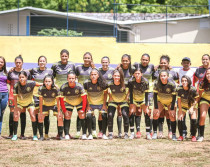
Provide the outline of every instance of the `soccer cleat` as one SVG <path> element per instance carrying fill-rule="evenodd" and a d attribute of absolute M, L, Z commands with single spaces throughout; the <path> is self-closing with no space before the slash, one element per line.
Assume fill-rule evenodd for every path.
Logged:
<path fill-rule="evenodd" d="M 35 134 L 33 137 L 33 141 L 37 141 L 38 139 L 38 138 Z"/>
<path fill-rule="evenodd" d="M 94 139 L 97 139 L 97 136 L 96 131 L 93 131 L 92 136 Z"/>
<path fill-rule="evenodd" d="M 63 140 L 65 139 L 61 136 L 60 135 L 58 140 Z"/>
<path fill-rule="evenodd" d="M 77 132 L 74 138 L 77 139 L 81 138 L 80 137 L 80 132 Z"/>
<path fill-rule="evenodd" d="M 65 140 L 70 140 L 70 136 L 69 135 L 65 135 Z"/>
<path fill-rule="evenodd" d="M 136 133 L 136 138 L 141 138 L 141 132 L 140 131 Z"/>
<path fill-rule="evenodd" d="M 18 139 L 17 136 L 18 135 L 12 135 L 14 136 L 10 139 L 13 141 L 16 141 Z"/>
<path fill-rule="evenodd" d="M 204 138 L 205 137 L 201 136 L 196 140 L 199 142 L 203 142 Z"/>
<path fill-rule="evenodd" d="M 20 139 L 22 140 L 26 140 L 26 137 L 24 135 L 20 135 Z"/>
<path fill-rule="evenodd" d="M 176 135 L 172 135 L 172 139 L 173 141 L 177 141 Z"/>
<path fill-rule="evenodd" d="M 12 139 L 13 135 L 8 135 L 10 136 L 6 137 L 6 139 Z"/>
<path fill-rule="evenodd" d="M 87 140 L 86 134 L 83 134 L 82 136 L 82 140 Z"/>
<path fill-rule="evenodd" d="M 119 133 L 118 136 L 118 138 L 122 138 L 122 133 Z"/>
<path fill-rule="evenodd" d="M 153 140 L 157 139 L 157 134 L 158 133 L 154 132 L 152 138 Z"/>
<path fill-rule="evenodd" d="M 129 139 L 129 137 L 127 133 L 125 133 L 124 138 L 125 139 Z"/>
<path fill-rule="evenodd" d="M 104 134 L 103 133 L 102 139 L 106 140 L 110 139 Z"/>
<path fill-rule="evenodd" d="M 42 137 L 39 138 L 39 141 L 43 141 L 44 139 L 43 135 Z"/>
<path fill-rule="evenodd" d="M 101 139 L 102 139 L 103 135 L 103 133 L 101 132 L 98 133 L 98 138 Z"/>
<path fill-rule="evenodd" d="M 87 139 L 88 140 L 93 140 L 93 135 L 89 135 Z"/>
<path fill-rule="evenodd" d="M 152 140 L 152 138 L 150 134 L 147 134 L 146 137 L 147 140 Z"/>
<path fill-rule="evenodd" d="M 134 137 L 134 132 L 132 133 L 131 134 L 129 138 L 130 139 L 134 139 L 135 135 Z"/>
<path fill-rule="evenodd" d="M 176 140 L 179 141 L 183 141 L 184 139 L 184 137 L 182 136 L 178 136 L 180 137 Z"/>
<path fill-rule="evenodd" d="M 172 139 L 172 132 L 169 132 L 168 135 L 168 139 Z"/>
<path fill-rule="evenodd" d="M 109 134 L 108 137 L 108 139 L 111 139 L 109 140 L 113 139 L 113 135 L 111 134 Z"/>
<path fill-rule="evenodd" d="M 158 139 L 162 139 L 163 137 L 163 132 L 159 132 L 157 139 L 158 137 Z"/>
<path fill-rule="evenodd" d="M 191 141 L 194 142 L 196 142 L 197 141 L 195 136 L 192 136 L 192 137 Z"/>
<path fill-rule="evenodd" d="M 49 140 L 50 139 L 48 135 L 49 134 L 45 134 L 45 135 L 44 139 L 47 140 Z"/>

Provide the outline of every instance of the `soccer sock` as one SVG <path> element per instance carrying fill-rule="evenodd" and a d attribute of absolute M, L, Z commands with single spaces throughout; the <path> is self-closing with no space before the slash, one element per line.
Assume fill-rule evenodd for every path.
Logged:
<path fill-rule="evenodd" d="M 203 136 L 204 138 L 204 131 L 205 127 L 206 126 L 202 125 L 203 126 L 199 125 L 200 132 L 200 136 Z"/>
<path fill-rule="evenodd" d="M 176 133 L 176 121 L 170 121 L 171 123 L 172 134 L 175 135 Z"/>
<path fill-rule="evenodd" d="M 154 133 L 157 133 L 157 130 L 158 120 L 153 119 L 153 127 Z"/>
<path fill-rule="evenodd" d="M 200 108 L 198 108 L 198 112 L 197 125 L 198 132 L 198 136 L 202 136 L 200 134 L 199 121 L 200 123 Z"/>
<path fill-rule="evenodd" d="M 99 132 L 102 132 L 102 120 L 98 120 Z"/>
<path fill-rule="evenodd" d="M 46 116 L 45 116 L 44 120 L 45 134 L 48 134 L 49 130 L 50 123 L 49 116 L 50 115 Z"/>
<path fill-rule="evenodd" d="M 195 119 L 191 119 L 191 134 L 192 136 L 196 136 L 197 124 L 197 120 Z"/>
<path fill-rule="evenodd" d="M 146 133 L 149 134 L 150 132 L 150 118 L 147 113 L 146 115 L 145 113 L 145 121 L 146 129 Z"/>
<path fill-rule="evenodd" d="M 167 121 L 168 131 L 171 132 L 172 130 L 171 123 L 170 119 L 167 119 Z"/>
<path fill-rule="evenodd" d="M 37 122 L 35 121 L 36 122 L 32 122 L 33 135 L 36 136 L 37 134 Z"/>
<path fill-rule="evenodd" d="M 122 116 L 117 116 L 117 123 L 118 129 L 118 133 L 122 133 Z"/>
<path fill-rule="evenodd" d="M 159 132 L 163 132 L 163 128 L 164 120 L 164 116 L 163 118 L 159 118 L 158 121 L 158 126 L 159 124 L 158 128 L 159 126 Z"/>
<path fill-rule="evenodd" d="M 61 138 L 63 134 L 63 126 L 58 126 L 58 133 Z"/>
<path fill-rule="evenodd" d="M 107 115 L 108 114 L 104 113 L 102 115 L 102 132 L 105 136 L 106 135 L 107 125 L 107 118 L 108 120 Z"/>
<path fill-rule="evenodd" d="M 38 123 L 38 126 L 40 137 L 43 137 L 43 123 Z"/>
<path fill-rule="evenodd" d="M 153 124 L 153 119 L 150 119 L 150 134 L 152 132 Z"/>
<path fill-rule="evenodd" d="M 140 132 L 140 128 L 141 116 L 135 116 L 135 120 L 136 128 L 137 132 Z"/>
<path fill-rule="evenodd" d="M 13 127 L 14 129 L 13 123 L 14 121 L 13 120 L 14 112 L 10 112 L 9 117 L 9 129 L 10 135 L 13 135 Z M 16 134 L 17 134 L 17 133 L 16 132 Z"/>
<path fill-rule="evenodd" d="M 20 114 L 21 126 L 21 136 L 24 136 L 26 125 L 26 112 L 24 112 Z"/>
<path fill-rule="evenodd" d="M 79 116 L 77 116 L 76 127 L 77 125 L 77 132 L 80 132 L 82 126 L 81 122 L 81 118 L 80 120 Z"/>
<path fill-rule="evenodd" d="M 69 135 L 70 124 L 70 120 L 64 119 L 64 131 L 65 135 Z"/>
<path fill-rule="evenodd" d="M 95 131 L 96 131 L 96 118 L 94 114 L 92 117 L 92 130 Z"/>
<path fill-rule="evenodd" d="M 180 136 L 183 136 L 183 121 L 179 120 L 178 121 L 178 128 Z"/>
<path fill-rule="evenodd" d="M 14 135 L 17 135 L 18 122 L 19 121 L 13 121 L 13 125 Z"/>
<path fill-rule="evenodd" d="M 185 114 L 183 121 L 182 120 L 183 126 L 183 134 L 187 135 L 187 131 L 186 120 L 186 116 Z"/>
<path fill-rule="evenodd" d="M 85 119 L 81 119 L 81 123 L 83 134 L 86 134 L 86 126 Z"/>
<path fill-rule="evenodd" d="M 134 114 L 131 114 L 129 118 L 130 128 L 131 133 L 134 133 Z"/>

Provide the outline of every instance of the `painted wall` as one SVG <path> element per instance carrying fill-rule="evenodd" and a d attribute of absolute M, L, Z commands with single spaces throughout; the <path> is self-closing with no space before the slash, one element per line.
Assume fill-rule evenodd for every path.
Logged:
<path fill-rule="evenodd" d="M 37 60 L 40 55 L 45 55 L 48 59 L 48 63 L 54 63 L 60 60 L 59 55 L 61 50 L 65 48 L 70 51 L 70 60 L 76 63 L 83 63 L 83 54 L 88 51 L 92 53 L 95 64 L 100 64 L 100 61 L 103 56 L 109 56 L 112 64 L 116 64 L 120 63 L 121 56 L 126 53 L 132 55 L 132 63 L 140 61 L 140 58 L 143 53 L 148 53 L 151 57 L 151 63 L 156 65 L 159 63 L 159 59 L 162 54 L 168 54 L 171 58 L 171 66 L 180 66 L 180 63 L 183 57 L 187 56 L 191 58 L 193 67 L 198 67 L 201 63 L 201 56 L 206 53 L 210 55 L 210 44 L 153 44 L 131 43 L 117 43 L 115 38 L 95 37 L 16 37 L 0 36 L 0 56 L 4 56 L 7 62 L 14 62 L 14 58 L 20 54 L 22 54 L 25 63 L 33 63 L 35 67 L 37 64 Z"/>

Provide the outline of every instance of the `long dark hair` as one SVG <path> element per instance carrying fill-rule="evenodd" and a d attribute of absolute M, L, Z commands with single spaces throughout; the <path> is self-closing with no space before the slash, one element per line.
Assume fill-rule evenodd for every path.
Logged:
<path fill-rule="evenodd" d="M 119 67 L 113 71 L 112 74 L 113 76 L 117 71 L 120 75 L 120 85 L 121 85 L 123 89 L 125 89 L 124 76 L 124 75 L 123 71 L 121 67 Z M 112 79 L 113 79 L 113 78 L 112 77 Z"/>
<path fill-rule="evenodd" d="M 0 56 L 0 57 L 3 61 L 4 62 L 4 66 L 2 67 L 2 71 L 3 70 L 5 74 L 7 74 L 6 63 L 6 61 L 4 57 L 2 56 Z"/>
<path fill-rule="evenodd" d="M 92 61 L 91 60 L 90 66 L 91 68 L 95 68 L 95 66 L 93 60 L 92 54 L 90 52 L 86 52 L 83 56 L 83 59 L 85 55 L 89 55 L 90 56 Z"/>
<path fill-rule="evenodd" d="M 183 75 L 181 79 L 182 81 L 183 78 L 187 79 L 188 85 L 187 84 L 188 88 L 187 92 L 188 90 L 188 107 L 190 108 L 194 102 L 195 100 L 193 95 L 193 91 L 191 86 L 192 84 L 191 80 L 187 75 Z"/>
<path fill-rule="evenodd" d="M 22 55 L 17 56 L 15 59 L 15 63 L 17 59 L 20 59 L 22 62 L 23 64 L 23 60 Z"/>
<path fill-rule="evenodd" d="M 18 74 L 18 78 L 20 75 L 23 75 L 28 79 L 27 77 L 29 76 L 27 75 L 26 71 L 22 71 Z M 18 81 L 18 88 L 20 91 L 20 85 L 21 85 L 20 81 Z M 26 79 L 26 81 L 27 81 L 27 80 Z"/>
<path fill-rule="evenodd" d="M 146 53 L 145 53 L 140 57 L 142 58 L 144 56 L 148 57 L 150 62 L 150 55 Z"/>
<path fill-rule="evenodd" d="M 62 49 L 60 53 L 61 56 L 64 52 L 65 53 L 69 56 L 69 51 L 66 49 Z"/>
<path fill-rule="evenodd" d="M 107 86 L 106 81 L 102 74 L 100 73 L 102 72 L 100 72 L 95 68 L 91 70 L 90 74 L 94 71 L 96 71 L 98 73 L 99 77 L 97 81 L 97 85 L 101 87 L 102 89 L 106 89 Z"/>
<path fill-rule="evenodd" d="M 42 56 L 39 56 L 38 60 L 38 64 L 39 66 L 39 61 L 41 58 L 45 58 L 46 63 L 47 63 L 47 59 L 44 55 L 40 55 Z"/>
<path fill-rule="evenodd" d="M 167 70 L 162 70 L 159 72 L 159 76 L 157 82 L 157 87 L 159 87 L 163 85 L 163 84 L 160 78 L 161 74 L 161 73 L 166 72 L 168 77 L 169 75 L 169 74 Z"/>
<path fill-rule="evenodd" d="M 208 81 L 206 77 L 207 71 L 210 70 L 210 66 L 206 71 L 204 75 L 204 76 L 201 81 L 201 85 L 203 89 L 207 89 L 208 87 Z"/>
<path fill-rule="evenodd" d="M 127 54 L 124 54 L 121 58 L 121 62 L 123 58 L 127 57 L 130 62 L 129 65 L 129 67 L 128 67 L 130 75 L 132 75 L 133 74 L 131 66 L 131 56 Z M 122 70 L 123 69 L 123 65 L 121 65 Z"/>
<path fill-rule="evenodd" d="M 52 81 L 51 89 L 52 88 L 54 88 L 55 87 L 54 78 L 52 75 L 46 75 L 43 80 L 43 86 L 46 87 L 45 83 L 44 83 L 46 78 L 50 78 Z"/>

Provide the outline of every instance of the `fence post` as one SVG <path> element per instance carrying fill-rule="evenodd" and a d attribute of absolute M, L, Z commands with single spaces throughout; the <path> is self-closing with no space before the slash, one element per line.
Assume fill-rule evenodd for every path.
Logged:
<path fill-rule="evenodd" d="M 168 10 L 168 5 L 166 5 L 166 44 L 168 42 L 167 38 L 168 32 L 168 17 L 167 19 L 168 16 L 168 12 L 167 14 Z"/>
<path fill-rule="evenodd" d="M 67 38 L 68 36 L 68 24 L 69 26 L 68 17 L 68 0 L 67 1 Z"/>
<path fill-rule="evenodd" d="M 210 0 L 208 0 L 208 4 L 209 14 L 210 16 Z"/>
<path fill-rule="evenodd" d="M 117 23 L 118 11 L 118 4 L 116 7 L 116 26 L 115 30 L 117 31 L 115 33 L 116 37 L 116 41 L 118 36 Z"/>
<path fill-rule="evenodd" d="M 19 37 L 19 0 L 18 1 L 18 5 L 17 18 L 17 34 Z"/>
<path fill-rule="evenodd" d="M 26 36 L 29 36 L 30 34 L 30 20 L 29 16 L 26 16 Z"/>
<path fill-rule="evenodd" d="M 117 0 L 114 0 L 114 14 L 113 18 L 114 20 L 113 33 L 113 37 L 115 37 L 115 4 L 116 6 L 115 1 Z"/>

